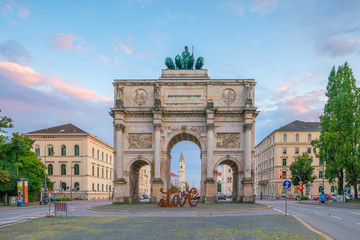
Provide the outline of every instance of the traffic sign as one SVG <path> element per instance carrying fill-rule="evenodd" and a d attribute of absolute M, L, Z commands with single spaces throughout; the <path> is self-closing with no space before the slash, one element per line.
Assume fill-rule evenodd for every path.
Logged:
<path fill-rule="evenodd" d="M 287 189 L 291 187 L 291 182 L 287 180 L 283 182 L 283 186 L 286 190 Z"/>

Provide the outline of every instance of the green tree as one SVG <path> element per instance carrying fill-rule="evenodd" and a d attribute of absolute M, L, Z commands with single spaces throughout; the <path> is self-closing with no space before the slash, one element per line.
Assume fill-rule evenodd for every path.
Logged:
<path fill-rule="evenodd" d="M 319 156 L 322 162 L 326 163 L 325 177 L 331 182 L 338 181 L 338 194 L 342 194 L 344 188 L 343 183 L 344 178 L 354 189 L 357 198 L 357 184 L 359 180 L 360 163 L 359 160 L 359 145 L 360 115 L 359 106 L 360 108 L 359 90 L 356 86 L 356 81 L 350 68 L 347 62 L 342 66 L 339 66 L 337 72 L 334 66 L 329 75 L 326 94 L 328 100 L 324 108 L 324 113 L 320 118 L 322 128 L 319 141 L 313 144 L 320 147 Z"/>
<path fill-rule="evenodd" d="M 317 176 L 313 175 L 314 169 L 313 165 L 312 167 L 313 158 L 309 156 L 309 154 L 305 152 L 301 154 L 303 155 L 298 156 L 296 160 L 290 164 L 290 169 L 292 177 L 291 178 L 291 182 L 295 185 L 299 185 L 300 178 L 299 180 L 299 178 L 294 175 L 296 175 L 300 177 L 302 181 L 304 186 L 309 185 L 307 184 L 314 182 Z"/>

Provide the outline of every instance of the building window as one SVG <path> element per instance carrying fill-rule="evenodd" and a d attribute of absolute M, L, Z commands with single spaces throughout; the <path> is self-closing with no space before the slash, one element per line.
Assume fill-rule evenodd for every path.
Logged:
<path fill-rule="evenodd" d="M 112 170 L 110 170 L 110 180 L 112 177 Z"/>
<path fill-rule="evenodd" d="M 66 156 L 66 147 L 67 146 L 63 145 L 61 147 L 61 154 L 62 156 Z"/>
<path fill-rule="evenodd" d="M 97 191 L 99 191 L 99 184 L 97 184 Z"/>
<path fill-rule="evenodd" d="M 296 134 L 295 137 L 295 141 L 298 142 L 299 142 L 299 134 Z"/>
<path fill-rule="evenodd" d="M 332 193 L 335 192 L 335 186 L 331 186 L 331 191 Z"/>
<path fill-rule="evenodd" d="M 287 148 L 283 148 L 283 154 L 287 154 Z"/>
<path fill-rule="evenodd" d="M 104 184 L 102 184 L 102 191 L 104 191 Z"/>
<path fill-rule="evenodd" d="M 104 178 L 104 169 L 102 167 L 102 178 Z"/>
<path fill-rule="evenodd" d="M 321 186 L 320 185 L 318 189 L 319 193 L 323 193 L 323 187 Z"/>
<path fill-rule="evenodd" d="M 104 153 L 102 151 L 102 161 L 104 161 Z"/>
<path fill-rule="evenodd" d="M 282 164 L 284 166 L 288 165 L 287 164 L 287 159 L 283 159 Z"/>
<path fill-rule="evenodd" d="M 106 170 L 106 178 L 108 178 L 108 170 Z"/>
<path fill-rule="evenodd" d="M 66 191 L 66 184 L 67 183 L 63 182 L 62 182 L 61 186 L 62 184 L 61 188 L 65 191 Z"/>
<path fill-rule="evenodd" d="M 66 166 L 67 165 L 63 164 L 61 166 L 61 175 L 66 175 Z"/>
<path fill-rule="evenodd" d="M 48 156 L 50 156 L 54 155 L 54 151 L 53 147 L 49 147 L 48 150 Z"/>
<path fill-rule="evenodd" d="M 40 149 L 41 148 L 37 147 L 36 146 L 35 151 L 36 156 L 39 156 L 40 154 Z"/>
<path fill-rule="evenodd" d="M 94 166 L 92 166 L 92 176 L 94 176 Z"/>
<path fill-rule="evenodd" d="M 79 175 L 79 166 L 80 165 L 76 164 L 74 166 L 74 175 Z"/>
<path fill-rule="evenodd" d="M 74 185 L 75 191 L 78 191 L 79 189 L 79 183 L 77 181 Z"/>
<path fill-rule="evenodd" d="M 299 148 L 295 148 L 295 154 L 299 154 Z"/>
<path fill-rule="evenodd" d="M 311 137 L 312 139 L 310 132 L 308 135 L 308 141 L 311 141 Z"/>
<path fill-rule="evenodd" d="M 99 159 L 99 150 L 97 150 L 97 159 Z"/>
<path fill-rule="evenodd" d="M 97 167 L 97 176 L 100 177 L 99 171 L 99 167 Z"/>
<path fill-rule="evenodd" d="M 54 165 L 50 164 L 48 166 L 48 174 L 49 176 L 53 175 L 53 166 Z"/>
<path fill-rule="evenodd" d="M 285 134 L 283 134 L 283 142 L 287 142 L 287 135 Z"/>
<path fill-rule="evenodd" d="M 228 169 L 228 173 L 231 173 L 231 169 Z"/>
<path fill-rule="evenodd" d="M 108 154 L 106 154 L 106 162 L 108 162 Z"/>
<path fill-rule="evenodd" d="M 92 149 L 92 156 L 94 159 L 94 151 L 95 151 L 93 147 Z"/>
<path fill-rule="evenodd" d="M 95 189 L 95 184 L 93 182 L 92 187 L 93 192 Z"/>
<path fill-rule="evenodd" d="M 307 153 L 310 154 L 311 154 L 311 148 L 307 148 Z"/>
<path fill-rule="evenodd" d="M 319 171 L 319 178 L 323 178 L 323 171 Z"/>
<path fill-rule="evenodd" d="M 282 178 L 284 178 L 285 180 L 286 176 L 286 171 L 282 171 Z"/>
<path fill-rule="evenodd" d="M 74 147 L 74 154 L 75 156 L 79 156 L 79 147 L 80 146 L 76 145 Z"/>
<path fill-rule="evenodd" d="M 112 164 L 112 156 L 110 156 L 110 164 Z"/>

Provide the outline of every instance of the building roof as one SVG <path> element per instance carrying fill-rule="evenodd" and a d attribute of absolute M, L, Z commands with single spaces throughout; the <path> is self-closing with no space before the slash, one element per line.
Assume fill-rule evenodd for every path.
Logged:
<path fill-rule="evenodd" d="M 171 171 L 171 176 L 178 176 L 172 172 Z"/>
<path fill-rule="evenodd" d="M 217 175 L 220 176 L 223 174 L 221 172 L 217 172 Z"/>
<path fill-rule="evenodd" d="M 70 123 L 69 123 L 67 124 L 44 129 L 31 132 L 28 133 L 30 134 L 60 134 L 79 133 L 88 133 Z"/>
<path fill-rule="evenodd" d="M 296 120 L 292 122 L 284 126 L 283 126 L 276 130 L 277 131 L 307 131 L 311 130 L 320 131 L 321 129 L 321 127 L 320 122 L 305 122 L 297 120 Z"/>

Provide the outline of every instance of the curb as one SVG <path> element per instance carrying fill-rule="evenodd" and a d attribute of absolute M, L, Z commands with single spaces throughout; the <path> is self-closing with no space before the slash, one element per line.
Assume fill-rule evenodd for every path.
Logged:
<path fill-rule="evenodd" d="M 271 209 L 271 207 L 264 207 L 262 208 L 256 208 L 242 209 L 238 209 L 220 210 L 186 210 L 176 211 L 158 210 L 141 211 L 139 210 L 117 210 L 99 209 L 88 208 L 86 209 L 92 211 L 107 212 L 127 212 L 146 213 L 160 213 L 165 212 L 172 213 L 191 212 L 234 212 L 249 211 L 262 210 Z"/>
<path fill-rule="evenodd" d="M 346 206 L 341 206 L 329 205 L 325 204 L 313 203 L 297 203 L 299 204 L 306 205 L 319 206 L 323 207 L 324 206 L 336 208 L 354 209 L 360 209 L 360 207 Z"/>
<path fill-rule="evenodd" d="M 301 223 L 307 228 L 311 231 L 319 235 L 327 240 L 334 240 L 331 237 L 320 231 L 309 224 L 305 221 L 298 217 L 294 215 L 290 215 L 293 217 Z"/>

